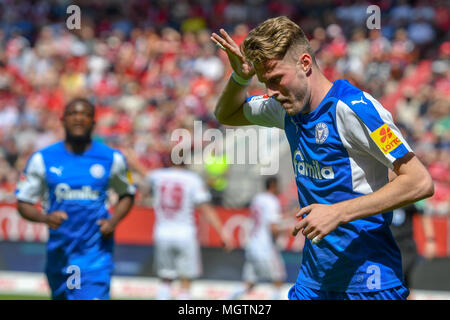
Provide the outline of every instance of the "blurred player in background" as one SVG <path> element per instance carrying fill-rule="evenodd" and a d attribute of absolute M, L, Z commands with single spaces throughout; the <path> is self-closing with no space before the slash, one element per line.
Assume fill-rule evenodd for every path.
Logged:
<path fill-rule="evenodd" d="M 392 218 L 392 210 L 431 196 L 435 190 L 430 174 L 414 154 L 393 122 L 391 114 L 369 94 L 355 87 L 343 79 L 331 83 L 324 75 L 315 61 L 314 52 L 301 28 L 286 17 L 280 17 L 267 20 L 251 31 L 239 47 L 224 29 L 220 30 L 221 35 L 213 33 L 210 39 L 224 47 L 234 71 L 216 105 L 215 114 L 220 123 L 231 125 L 259 125 L 284 129 L 290 145 L 295 173 L 300 207 L 297 217 L 303 217 L 294 227 L 294 236 L 301 230 L 306 237 L 302 263 L 296 284 L 289 290 L 289 299 L 328 299 L 406 299 L 410 292 L 403 282 L 400 252 L 389 228 Z M 247 86 L 256 72 L 259 81 L 266 85 L 267 95 L 247 98 Z M 388 167 L 398 176 L 390 182 L 388 178 Z"/>
<path fill-rule="evenodd" d="M 272 301 L 280 299 L 280 289 L 286 278 L 285 266 L 280 252 L 276 245 L 276 237 L 282 233 L 292 229 L 290 225 L 283 224 L 283 220 L 280 203 L 277 197 L 279 193 L 278 179 L 275 177 L 268 177 L 265 182 L 265 192 L 255 195 L 250 205 L 250 217 L 252 226 L 245 248 L 245 262 L 243 270 L 243 279 L 245 283 L 234 292 L 229 299 L 237 299 L 250 292 L 259 281 L 270 281 L 273 285 Z"/>
<path fill-rule="evenodd" d="M 393 210 L 393 216 L 391 228 L 392 232 L 401 252 L 402 262 L 402 267 L 406 286 L 411 289 L 411 285 L 414 271 L 422 259 L 418 252 L 414 238 L 413 227 L 413 217 L 416 215 L 420 215 L 420 217 L 425 235 L 425 245 L 424 258 L 431 259 L 435 257 L 436 251 L 436 246 L 432 221 L 430 217 L 423 214 L 423 210 L 414 204 L 411 204 L 404 207 Z M 412 289 L 410 295 L 407 299 L 414 300 L 414 293 Z"/>
<path fill-rule="evenodd" d="M 413 224 L 413 219 L 415 215 L 420 215 L 420 217 L 425 237 L 424 258 L 431 259 L 435 257 L 436 251 L 435 235 L 432 221 L 430 215 L 424 215 L 423 209 L 419 206 L 420 202 L 415 204 L 410 204 L 404 207 L 398 208 L 393 211 L 393 217 L 391 227 L 392 232 L 401 252 L 402 262 L 402 267 L 406 286 L 410 288 L 414 271 L 422 259 L 418 252 L 416 243 L 414 239 Z M 395 174 L 390 170 L 389 177 L 391 180 L 395 178 Z M 411 293 L 408 299 L 414 299 L 414 292 L 410 289 Z"/>
<path fill-rule="evenodd" d="M 190 289 L 192 280 L 200 276 L 202 272 L 201 257 L 196 225 L 194 215 L 194 210 L 196 206 L 220 236 L 228 250 L 232 247 L 228 237 L 222 230 L 222 224 L 216 212 L 210 203 L 211 196 L 201 178 L 195 173 L 184 168 L 183 163 L 166 168 L 157 169 L 149 171 L 141 164 L 132 150 L 123 150 L 131 168 L 146 179 L 152 191 L 154 200 L 155 223 L 154 232 L 155 263 L 157 275 L 161 280 L 161 285 L 156 298 L 162 300 L 172 299 L 171 289 L 172 281 L 180 279 L 181 289 L 178 299 L 186 300 L 191 298 Z"/>
<path fill-rule="evenodd" d="M 29 160 L 16 190 L 18 210 L 22 217 L 31 221 L 45 223 L 50 227 L 47 248 L 47 261 L 45 270 L 51 290 L 52 299 L 110 299 L 110 282 L 113 269 L 113 233 L 120 220 L 124 218 L 133 205 L 135 189 L 131 182 L 125 159 L 120 152 L 98 142 L 92 140 L 91 136 L 95 125 L 94 116 L 95 112 L 94 107 L 88 100 L 78 98 L 71 101 L 66 105 L 62 119 L 66 135 L 65 140 L 52 145 L 34 153 Z M 118 194 L 119 199 L 114 209 L 114 214 L 110 216 L 107 206 L 107 191 L 110 187 Z M 44 213 L 35 206 L 40 198 Z"/>

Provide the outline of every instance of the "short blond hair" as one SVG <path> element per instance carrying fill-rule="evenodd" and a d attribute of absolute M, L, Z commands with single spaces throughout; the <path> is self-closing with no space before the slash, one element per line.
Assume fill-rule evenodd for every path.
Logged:
<path fill-rule="evenodd" d="M 302 29 L 295 23 L 285 16 L 282 16 L 274 18 L 268 19 L 249 32 L 249 33 L 243 42 L 241 48 L 245 58 L 255 64 L 263 64 L 269 60 L 275 59 L 280 60 L 284 58 L 289 49 L 297 46 L 304 52 L 308 53 L 312 57 L 314 64 L 315 62 L 314 52 Z"/>

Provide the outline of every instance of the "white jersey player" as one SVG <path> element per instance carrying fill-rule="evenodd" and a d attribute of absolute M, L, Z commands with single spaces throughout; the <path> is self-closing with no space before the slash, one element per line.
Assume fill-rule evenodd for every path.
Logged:
<path fill-rule="evenodd" d="M 266 191 L 258 194 L 254 197 L 250 205 L 250 212 L 251 226 L 250 231 L 245 248 L 245 261 L 243 271 L 243 279 L 245 283 L 232 294 L 231 299 L 236 299 L 246 293 L 250 292 L 258 281 L 266 280 L 274 284 L 274 288 L 273 299 L 279 299 L 280 295 L 280 288 L 286 277 L 285 268 L 280 252 L 275 243 L 275 237 L 281 232 L 290 230 L 288 226 L 283 227 L 281 210 L 281 206 L 277 197 L 278 191 L 278 183 L 276 177 L 271 177 L 266 180 Z"/>
<path fill-rule="evenodd" d="M 196 206 L 212 225 L 221 237 L 227 248 L 232 248 L 222 230 L 222 225 L 214 209 L 210 204 L 211 196 L 199 175 L 180 166 L 176 166 L 148 171 L 142 166 L 132 152 L 126 150 L 125 154 L 130 164 L 130 167 L 145 177 L 152 190 L 154 200 L 155 224 L 154 229 L 155 267 L 157 276 L 163 281 L 157 296 L 158 299 L 171 299 L 171 282 L 178 278 L 181 282 L 181 291 L 178 299 L 189 299 L 191 281 L 201 275 L 202 270 L 199 243 L 197 237 L 197 229 L 194 216 Z"/>

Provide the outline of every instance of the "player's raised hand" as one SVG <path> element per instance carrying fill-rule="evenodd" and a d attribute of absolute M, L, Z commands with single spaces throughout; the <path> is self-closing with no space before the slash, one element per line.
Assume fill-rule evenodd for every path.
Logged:
<path fill-rule="evenodd" d="M 56 229 L 61 225 L 63 221 L 67 219 L 68 217 L 67 213 L 64 211 L 57 210 L 50 213 L 45 216 L 45 220 L 44 222 L 52 229 Z"/>
<path fill-rule="evenodd" d="M 105 238 L 111 237 L 112 236 L 115 229 L 115 225 L 113 223 L 110 219 L 101 219 L 97 221 L 97 223 L 100 227 L 100 231 Z"/>
<path fill-rule="evenodd" d="M 224 50 L 227 54 L 232 68 L 236 74 L 245 79 L 249 79 L 256 73 L 251 63 L 248 62 L 243 55 L 239 47 L 236 43 L 228 34 L 224 29 L 220 29 L 220 35 L 213 33 L 210 38 L 215 44 Z"/>
<path fill-rule="evenodd" d="M 298 219 L 305 214 L 309 214 L 297 223 L 293 231 L 293 236 L 296 236 L 299 231 L 303 229 L 302 233 L 310 240 L 315 244 L 322 240 L 327 235 L 338 227 L 342 223 L 339 211 L 332 205 L 316 204 L 312 204 L 301 209 L 296 215 Z"/>

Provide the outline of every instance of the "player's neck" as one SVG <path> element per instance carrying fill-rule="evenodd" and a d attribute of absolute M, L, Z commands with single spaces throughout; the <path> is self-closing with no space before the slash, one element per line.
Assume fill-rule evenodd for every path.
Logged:
<path fill-rule="evenodd" d="M 87 141 L 81 141 L 83 142 L 77 141 L 73 141 L 65 139 L 65 146 L 67 150 L 73 153 L 77 154 L 81 154 L 85 152 L 91 145 L 91 140 Z"/>
<path fill-rule="evenodd" d="M 311 76 L 311 92 L 309 102 L 310 105 L 309 112 L 314 111 L 325 97 L 333 85 L 333 83 L 328 80 L 318 68 L 314 68 L 313 73 Z"/>

